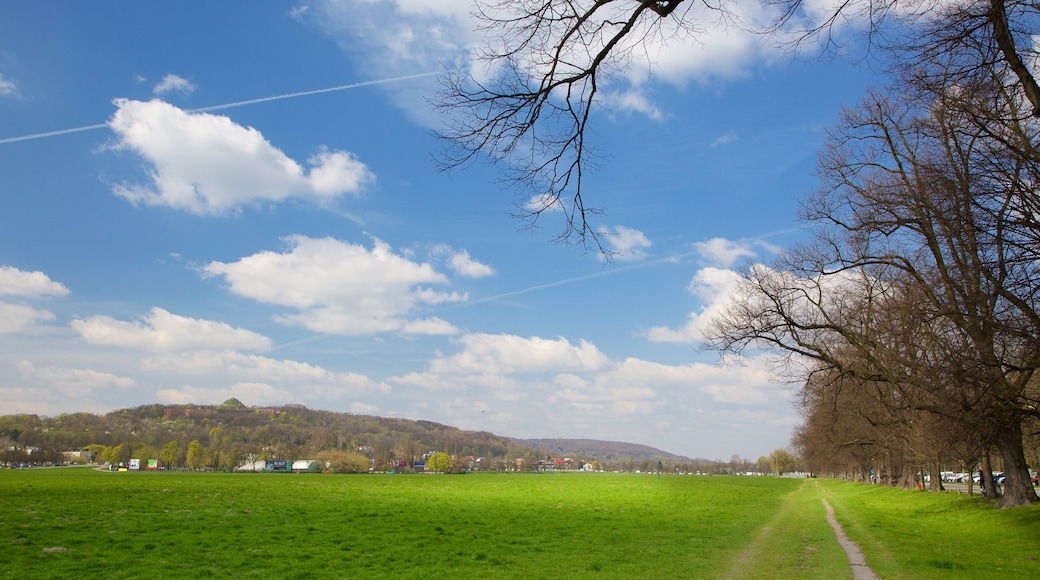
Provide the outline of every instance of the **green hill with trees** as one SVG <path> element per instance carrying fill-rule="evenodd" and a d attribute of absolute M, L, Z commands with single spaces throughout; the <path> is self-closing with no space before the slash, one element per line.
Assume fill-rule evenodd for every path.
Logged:
<path fill-rule="evenodd" d="M 69 452 L 82 451 L 91 462 L 126 463 L 132 458 L 154 459 L 165 468 L 230 470 L 250 461 L 316 459 L 339 466 L 340 471 L 361 471 L 359 456 L 376 469 L 407 470 L 433 452 L 446 452 L 453 460 L 452 470 L 477 469 L 487 471 L 504 470 L 575 469 L 587 463 L 601 469 L 704 471 L 711 469 L 704 460 L 693 460 L 644 446 L 587 440 L 543 439 L 513 439 L 481 431 L 468 431 L 431 421 L 381 417 L 310 409 L 299 405 L 248 407 L 234 398 L 217 405 L 148 405 L 117 410 L 106 414 L 72 413 L 49 417 L 25 414 L 0 416 L 0 464 L 39 463 L 62 463 L 69 460 Z"/>

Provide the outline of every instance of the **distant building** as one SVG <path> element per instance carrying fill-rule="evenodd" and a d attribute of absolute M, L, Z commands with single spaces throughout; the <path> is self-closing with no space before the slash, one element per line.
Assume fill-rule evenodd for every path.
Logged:
<path fill-rule="evenodd" d="M 321 467 L 321 462 L 314 460 L 297 460 L 292 463 L 291 469 L 294 473 L 305 472 L 319 472 Z"/>

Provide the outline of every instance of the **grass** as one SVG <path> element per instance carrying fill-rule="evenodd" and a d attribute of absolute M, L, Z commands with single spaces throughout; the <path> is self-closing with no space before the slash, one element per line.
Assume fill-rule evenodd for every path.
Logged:
<path fill-rule="evenodd" d="M 839 580 L 852 577 L 852 571 L 847 558 L 826 518 L 826 511 L 823 501 L 823 491 L 815 484 L 815 480 L 806 480 L 797 490 L 785 496 L 782 506 L 763 527 L 753 541 L 745 550 L 725 577 L 730 578 L 811 579 Z"/>
<path fill-rule="evenodd" d="M 924 493 L 831 480 L 820 480 L 818 485 L 825 493 L 847 535 L 859 545 L 869 564 L 879 576 L 887 579 L 1040 578 L 1040 504 L 1003 510 L 979 496 L 970 497 L 951 493 Z"/>
<path fill-rule="evenodd" d="M 187 577 L 280 578 L 287 577 L 370 578 L 410 576 L 416 578 L 565 578 L 597 577 L 720 578 L 800 482 L 776 479 L 592 474 L 471 474 L 463 476 L 354 476 L 263 474 L 108 473 L 85 469 L 0 471 L 0 577 Z"/>
<path fill-rule="evenodd" d="M 1039 509 L 998 510 L 985 503 L 960 496 L 916 493 L 829 481 L 739 477 L 658 476 L 627 474 L 470 474 L 465 476 L 163 473 L 111 473 L 82 469 L 0 471 L 0 578 L 134 577 L 307 578 L 792 578 L 851 578 L 850 568 L 825 519 L 824 496 L 882 578 L 947 578 L 988 576 L 1039 577 Z"/>

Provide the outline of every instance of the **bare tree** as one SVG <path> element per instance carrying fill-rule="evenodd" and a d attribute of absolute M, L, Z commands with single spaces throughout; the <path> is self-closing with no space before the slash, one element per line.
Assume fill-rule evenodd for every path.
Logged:
<path fill-rule="evenodd" d="M 816 10 L 803 10 L 803 0 L 763 1 L 775 16 L 768 24 L 743 23 L 730 10 L 735 0 L 478 0 L 475 11 L 487 40 L 475 69 L 454 68 L 442 76 L 442 90 L 437 102 L 449 123 L 442 135 L 447 146 L 441 161 L 445 168 L 460 167 L 484 155 L 505 168 L 504 180 L 518 193 L 517 215 L 533 225 L 545 211 L 561 210 L 566 220 L 557 240 L 572 240 L 604 250 L 590 221 L 603 210 L 589 203 L 583 185 L 584 174 L 599 162 L 591 140 L 592 116 L 603 86 L 641 56 L 652 66 L 647 48 L 654 43 L 697 38 L 718 27 L 776 35 L 779 42 L 800 46 L 823 39 L 837 46 L 864 22 L 867 45 L 886 58 L 902 67 L 930 62 L 940 55 L 957 65 L 945 68 L 945 81 L 955 83 L 982 74 L 997 74 L 1008 93 L 1025 98 L 1029 115 L 1040 116 L 1040 91 L 1035 76 L 1038 54 L 1032 39 L 1040 30 L 1040 7 L 1025 0 L 978 0 L 950 3 L 933 0 L 847 0 L 815 18 Z"/>
<path fill-rule="evenodd" d="M 437 103 L 450 117 L 450 126 L 443 134 L 448 145 L 442 160 L 444 167 L 459 167 L 483 155 L 505 166 L 506 180 L 518 192 L 517 216 L 535 222 L 545 211 L 560 210 L 565 217 L 565 227 L 558 237 L 560 241 L 576 238 L 582 245 L 592 244 L 605 253 L 589 220 L 602 210 L 586 203 L 582 186 L 584 172 L 596 164 L 596 155 L 588 140 L 590 120 L 603 81 L 626 67 L 635 49 L 663 36 L 695 34 L 704 23 L 690 11 L 679 9 L 695 3 L 688 0 L 598 0 L 579 2 L 552 0 L 503 0 L 477 3 L 477 13 L 491 41 L 479 56 L 488 78 L 480 81 L 467 70 L 454 69 L 442 77 L 442 91 Z M 722 18 L 726 13 L 720 0 L 697 0 Z M 667 18 L 671 27 L 662 27 Z"/>
<path fill-rule="evenodd" d="M 744 296 L 714 328 L 715 346 L 724 350 L 739 350 L 750 345 L 770 347 L 812 359 L 832 372 L 851 373 L 861 381 L 892 385 L 908 408 L 958 417 L 977 437 L 999 450 L 1008 476 L 1002 505 L 1021 505 L 1038 499 L 1029 481 L 1023 448 L 1022 425 L 1027 416 L 1036 416 L 1036 404 L 1026 387 L 1040 363 L 1040 319 L 1036 227 L 1032 214 L 1022 213 L 1036 202 L 1033 190 L 1040 168 L 1035 160 L 993 138 L 993 131 L 981 130 L 964 104 L 989 107 L 989 118 L 1003 118 L 1034 143 L 1037 130 L 1036 122 L 1007 114 L 1016 105 L 998 82 L 950 88 L 934 87 L 930 100 L 903 99 L 900 92 L 873 93 L 860 108 L 847 114 L 820 160 L 824 187 L 806 203 L 805 218 L 816 225 L 816 243 L 787 253 L 778 270 L 752 269 L 745 278 Z"/>

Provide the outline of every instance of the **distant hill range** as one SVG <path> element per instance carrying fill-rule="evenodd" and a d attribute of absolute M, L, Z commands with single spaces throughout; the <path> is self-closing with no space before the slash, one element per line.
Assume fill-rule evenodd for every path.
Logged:
<path fill-rule="evenodd" d="M 568 439 L 564 438 L 544 439 L 520 439 L 514 438 L 510 440 L 518 444 L 540 450 L 545 450 L 549 455 L 558 456 L 590 456 L 609 461 L 631 458 L 637 460 L 657 460 L 675 462 L 707 462 L 700 459 L 695 460 L 684 456 L 674 454 L 644 445 L 620 442 L 588 439 Z"/>
<path fill-rule="evenodd" d="M 157 456 L 160 449 L 170 445 L 182 463 L 187 449 L 193 443 L 201 447 L 214 467 L 233 466 L 244 457 L 266 453 L 278 458 L 312 458 L 324 450 L 358 449 L 378 459 L 389 461 L 391 455 L 417 457 L 432 450 L 448 450 L 452 455 L 527 460 L 533 465 L 548 457 L 592 461 L 624 469 L 652 469 L 657 463 L 686 464 L 701 462 L 643 445 L 610 441 L 559 438 L 517 439 L 482 431 L 467 431 L 432 421 L 382 417 L 309 409 L 301 405 L 250 407 L 233 398 L 218 405 L 172 405 L 154 404 L 116 410 L 105 414 L 71 413 L 50 417 L 24 414 L 0 416 L 0 450 L 14 450 L 23 454 L 30 448 L 57 454 L 88 447 L 111 448 L 127 456 L 138 455 Z"/>

